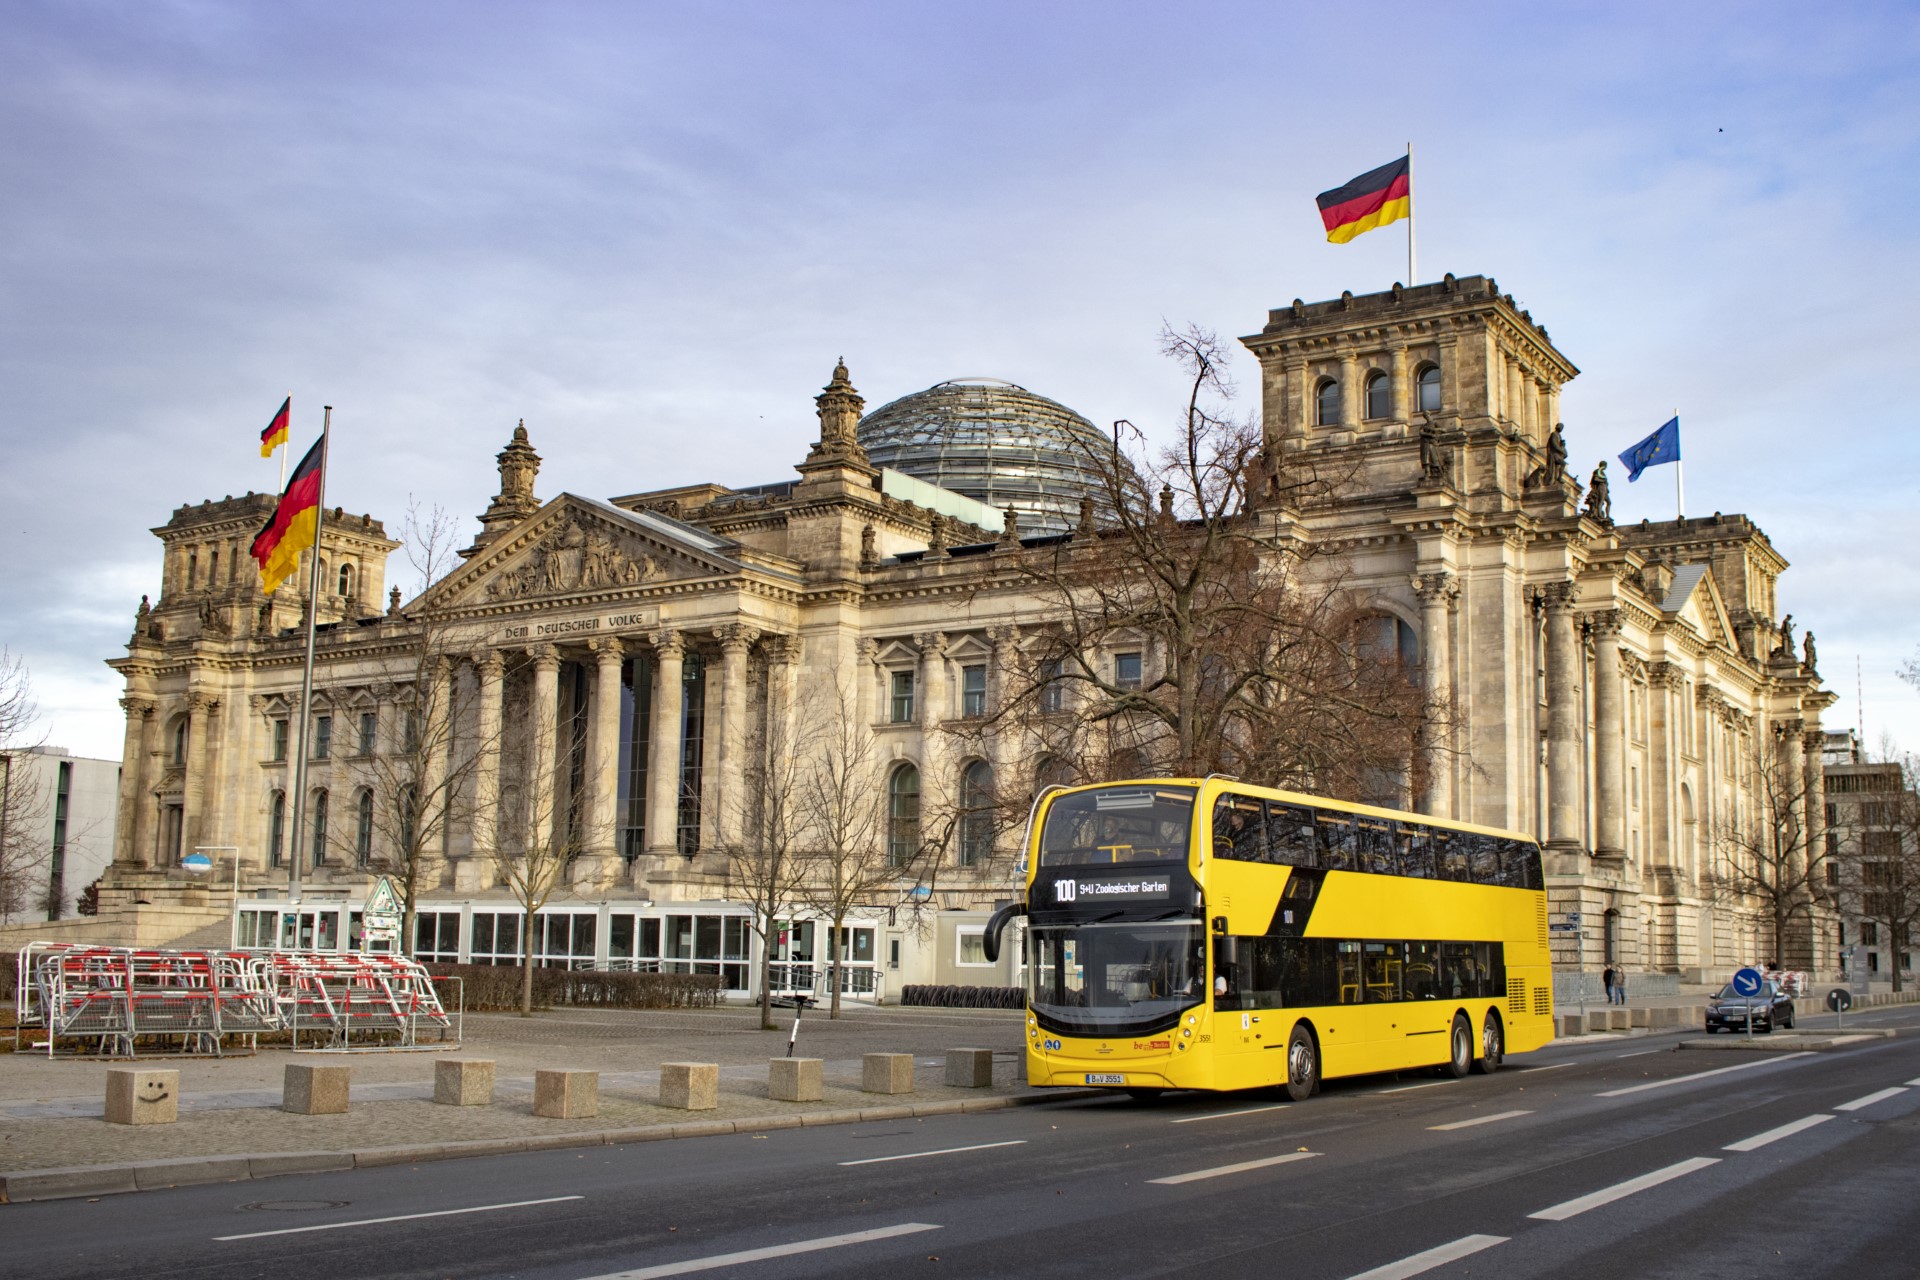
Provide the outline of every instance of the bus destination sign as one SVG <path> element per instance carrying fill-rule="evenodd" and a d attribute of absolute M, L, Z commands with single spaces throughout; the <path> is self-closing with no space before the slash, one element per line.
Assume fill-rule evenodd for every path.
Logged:
<path fill-rule="evenodd" d="M 1110 879 L 1061 878 L 1054 883 L 1054 902 L 1061 905 L 1083 901 L 1154 901 L 1167 899 L 1171 894 L 1172 877 L 1165 873 Z"/>

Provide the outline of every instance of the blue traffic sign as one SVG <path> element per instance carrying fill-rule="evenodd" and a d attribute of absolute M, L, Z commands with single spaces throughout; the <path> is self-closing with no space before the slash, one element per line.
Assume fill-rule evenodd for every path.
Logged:
<path fill-rule="evenodd" d="M 1759 996 L 1763 988 L 1764 978 L 1759 970 L 1749 967 L 1738 970 L 1732 977 L 1731 984 L 1734 994 L 1745 997 Z"/>

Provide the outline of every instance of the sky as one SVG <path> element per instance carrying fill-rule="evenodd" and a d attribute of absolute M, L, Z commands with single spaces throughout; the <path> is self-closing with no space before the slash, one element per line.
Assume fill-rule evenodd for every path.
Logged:
<path fill-rule="evenodd" d="M 1920 643 L 1920 446 L 1912 403 L 1920 257 L 1920 10 L 1910 5 L 1353 5 L 1161 3 L 247 3 L 0 0 L 0 645 L 28 664 L 48 742 L 116 759 L 124 730 L 114 672 L 141 595 L 159 591 L 159 527 L 178 505 L 277 485 L 256 435 L 290 392 L 296 457 L 335 406 L 328 502 L 399 525 L 410 504 L 476 517 L 498 485 L 493 456 L 522 418 L 544 460 L 537 492 L 607 496 L 705 480 L 738 486 L 787 478 L 816 432 L 812 400 L 842 355 L 871 407 L 951 377 L 1006 377 L 1101 422 L 1172 423 L 1180 379 L 1155 350 L 1162 324 L 1254 334 L 1272 306 L 1384 289 L 1408 274 L 1400 227 L 1327 244 L 1312 197 L 1414 147 L 1419 276 L 1493 274 L 1582 371 L 1561 400 L 1572 466 L 1582 477 L 1680 411 L 1688 513 L 1746 512 L 1788 560 L 1780 605 L 1817 634 L 1831 727 L 1863 725 L 1868 743 L 1920 750 L 1920 694 L 1896 677 Z M 1627 485 L 1615 465 L 1614 514 L 1621 523 L 1675 514 L 1671 467 Z M 1243 353 L 1235 370 L 1246 412 L 1258 412 L 1256 363 Z"/>

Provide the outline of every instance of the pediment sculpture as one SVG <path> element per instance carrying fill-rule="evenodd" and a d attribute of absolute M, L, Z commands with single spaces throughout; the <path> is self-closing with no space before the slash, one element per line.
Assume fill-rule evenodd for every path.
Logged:
<path fill-rule="evenodd" d="M 541 543 L 516 567 L 494 578 L 488 585 L 487 596 L 499 600 L 636 585 L 666 577 L 666 571 L 652 555 L 631 555 L 598 528 L 585 527 L 572 518 Z"/>

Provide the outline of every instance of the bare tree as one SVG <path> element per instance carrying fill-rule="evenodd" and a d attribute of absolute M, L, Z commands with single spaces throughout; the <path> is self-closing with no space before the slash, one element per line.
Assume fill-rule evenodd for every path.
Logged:
<path fill-rule="evenodd" d="M 368 841 L 362 846 L 360 813 L 337 825 L 335 842 L 347 862 L 394 876 L 404 894 L 402 950 L 412 954 L 417 895 L 437 881 L 449 830 L 469 817 L 475 793 L 474 776 L 485 754 L 471 739 L 477 690 L 454 678 L 462 647 L 461 631 L 438 585 L 458 564 L 455 520 L 440 508 L 424 511 L 415 503 L 408 508 L 403 534 L 405 552 L 418 581 L 413 602 L 397 619 L 390 636 L 382 635 L 378 672 L 369 688 L 378 706 L 393 713 L 372 753 L 359 752 L 353 762 L 356 803 L 364 804 Z"/>
<path fill-rule="evenodd" d="M 1746 788 L 1752 800 L 1744 811 L 1731 814 L 1709 831 L 1714 862 L 1701 879 L 1709 897 L 1723 905 L 1744 906 L 1761 914 L 1769 922 L 1773 962 L 1793 968 L 1811 957 L 1791 955 L 1796 917 L 1806 919 L 1805 937 L 1810 940 L 1814 904 L 1827 890 L 1828 852 L 1812 845 L 1804 807 L 1811 799 L 1804 769 L 1799 767 L 1778 737 L 1767 748 L 1763 759 L 1748 766 Z"/>
<path fill-rule="evenodd" d="M 46 809 L 43 791 L 26 759 L 28 748 L 39 744 L 33 730 L 39 715 L 31 695 L 30 675 L 22 660 L 0 648 L 0 919 L 8 918 L 36 897 L 37 874 L 47 862 L 49 851 L 39 847 L 38 824 Z"/>
<path fill-rule="evenodd" d="M 566 882 L 569 864 L 591 844 L 589 834 L 569 819 L 569 815 L 555 802 L 556 788 L 550 780 L 543 786 L 537 781 L 531 788 L 516 788 L 501 799 L 508 816 L 507 829 L 512 838 L 503 842 L 494 855 L 497 878 L 521 908 L 521 1015 L 531 1015 L 535 932 L 541 912 Z"/>
<path fill-rule="evenodd" d="M 779 925 L 797 902 L 801 860 L 797 851 L 805 774 L 816 749 L 817 721 L 795 719 L 785 690 L 770 687 L 784 681 L 783 664 L 772 665 L 765 714 L 750 734 L 743 790 L 729 800 L 739 841 L 724 850 L 728 863 L 731 897 L 752 909 L 752 926 L 761 943 L 760 1006 L 763 1029 L 772 1029 L 772 960 Z"/>
<path fill-rule="evenodd" d="M 1903 991 L 1903 972 L 1898 958 L 1920 926 L 1920 792 L 1920 762 L 1909 756 L 1901 758 L 1900 790 L 1876 793 L 1859 804 L 1852 841 L 1841 849 L 1839 860 L 1840 899 L 1846 912 L 1883 935 L 1893 960 L 1889 966 L 1893 991 Z"/>
<path fill-rule="evenodd" d="M 844 950 L 842 938 L 847 919 L 858 907 L 899 901 L 903 887 L 916 883 L 927 849 L 916 801 L 912 813 L 888 813 L 888 763 L 880 757 L 872 732 L 860 719 L 854 693 L 838 681 L 830 688 L 811 691 L 800 698 L 796 713 L 806 725 L 811 748 L 802 768 L 794 800 L 802 836 L 797 844 L 799 900 L 827 921 L 832 993 L 830 1015 L 840 1017 Z"/>
<path fill-rule="evenodd" d="M 1101 481 L 1100 498 L 1085 502 L 1075 535 L 1025 552 L 1019 566 L 1024 585 L 1047 601 L 1058 621 L 1025 637 L 999 717 L 1026 740 L 1033 758 L 1053 761 L 1067 782 L 1150 772 L 1192 776 L 1223 772 L 1345 797 L 1412 803 L 1424 792 L 1427 751 L 1445 742 L 1446 706 L 1427 696 L 1415 671 L 1402 664 L 1392 625 L 1350 590 L 1343 553 L 1320 546 L 1304 531 L 1303 512 L 1336 496 L 1353 477 L 1265 441 L 1257 424 L 1230 415 L 1221 341 L 1204 330 L 1165 330 L 1161 347 L 1185 375 L 1185 401 L 1175 441 L 1154 453 L 1116 435 L 1110 450 L 1089 447 L 1088 462 Z"/>

